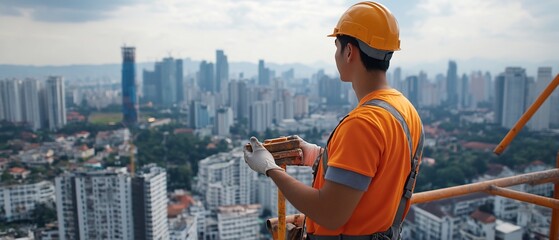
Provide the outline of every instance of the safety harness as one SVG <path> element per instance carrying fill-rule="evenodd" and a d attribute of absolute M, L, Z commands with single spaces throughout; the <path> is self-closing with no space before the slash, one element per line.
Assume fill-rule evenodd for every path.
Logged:
<path fill-rule="evenodd" d="M 412 154 L 413 148 L 413 140 L 408 126 L 402 115 L 391 105 L 387 102 L 379 99 L 373 99 L 363 104 L 362 106 L 368 105 L 382 108 L 390 113 L 400 123 L 407 138 L 410 155 L 411 169 L 404 186 L 403 193 L 392 225 L 386 232 L 375 233 L 371 235 L 357 236 L 348 236 L 344 235 L 334 236 L 323 236 L 309 235 L 309 239 L 313 240 L 316 239 L 323 240 L 346 239 L 400 239 L 400 234 L 402 223 L 404 220 L 404 212 L 408 202 L 411 198 L 413 193 L 413 188 L 415 184 L 418 171 L 419 160 L 422 154 L 423 149 L 424 131 L 421 123 L 421 134 L 415 153 Z M 328 167 L 328 145 L 336 129 L 348 115 L 346 115 L 333 130 L 329 138 L 325 149 L 322 155 L 322 173 L 324 178 L 324 176 Z M 314 179 L 315 181 L 320 158 L 317 158 L 313 165 L 313 171 Z"/>

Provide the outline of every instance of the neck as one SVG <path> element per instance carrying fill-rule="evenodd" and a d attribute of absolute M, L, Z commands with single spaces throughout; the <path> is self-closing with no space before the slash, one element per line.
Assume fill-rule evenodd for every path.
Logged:
<path fill-rule="evenodd" d="M 368 94 L 377 90 L 390 88 L 389 87 L 386 80 L 386 73 L 381 71 L 376 71 L 368 72 L 366 71 L 356 75 L 352 82 L 352 86 L 357 97 L 359 101 Z"/>

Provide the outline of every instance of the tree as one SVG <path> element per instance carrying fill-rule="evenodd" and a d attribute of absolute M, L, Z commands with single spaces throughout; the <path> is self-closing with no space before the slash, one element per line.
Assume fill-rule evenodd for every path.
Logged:
<path fill-rule="evenodd" d="M 36 224 L 41 227 L 48 223 L 55 221 L 56 221 L 57 218 L 56 209 L 49 204 L 45 203 L 39 203 L 35 205 L 35 208 L 32 213 L 32 216 Z"/>

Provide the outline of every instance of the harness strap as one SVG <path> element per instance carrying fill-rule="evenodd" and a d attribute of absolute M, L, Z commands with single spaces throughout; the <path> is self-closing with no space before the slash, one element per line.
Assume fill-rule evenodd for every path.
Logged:
<path fill-rule="evenodd" d="M 389 230 L 391 233 L 392 239 L 399 239 L 400 231 L 404 217 L 403 217 L 406 206 L 412 195 L 415 184 L 418 171 L 419 160 L 422 154 L 424 137 L 424 132 L 420 119 L 421 131 L 421 135 L 415 152 L 412 155 L 413 148 L 412 146 L 413 142 L 409 128 L 403 116 L 391 105 L 385 101 L 378 99 L 374 99 L 362 104 L 382 108 L 389 112 L 400 124 L 406 136 L 410 153 L 410 157 L 409 157 L 411 165 L 410 173 L 408 176 L 404 185 L 403 194 L 401 199 L 392 225 Z M 328 167 L 328 145 L 335 131 L 344 119 L 350 115 L 346 115 L 338 124 L 331 133 L 324 151 L 322 155 L 322 160 L 323 178 Z M 313 165 L 314 175 L 314 179 L 316 179 L 316 174 L 319 163 L 318 158 Z M 361 236 L 364 237 L 370 237 L 374 235 Z M 334 238 L 337 239 L 347 239 L 345 238 Z M 338 237 L 337 235 L 332 237 Z"/>

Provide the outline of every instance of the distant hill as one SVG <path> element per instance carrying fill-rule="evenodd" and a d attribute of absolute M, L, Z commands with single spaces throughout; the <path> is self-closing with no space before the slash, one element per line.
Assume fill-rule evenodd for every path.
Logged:
<path fill-rule="evenodd" d="M 30 77 L 39 79 L 43 79 L 51 75 L 62 75 L 66 80 L 71 80 L 105 79 L 108 81 L 118 81 L 121 77 L 121 64 L 79 65 L 49 66 L 17 65 L 0 64 L 0 79 L 9 78 L 25 78 Z M 324 63 L 318 63 L 311 66 L 299 63 L 287 64 L 266 63 L 266 66 L 276 72 L 276 76 L 281 76 L 281 73 L 292 68 L 294 69 L 296 78 L 304 78 L 309 77 L 320 69 L 324 69 L 326 73 L 335 74 L 335 66 L 329 66 Z M 230 62 L 230 75 L 234 78 L 238 77 L 242 72 L 245 78 L 257 77 L 258 68 L 258 64 L 249 62 Z M 195 74 L 198 70 L 201 61 L 198 61 L 187 58 L 184 61 L 184 71 L 185 75 Z M 154 66 L 154 62 L 142 62 L 136 64 L 138 79 L 142 78 L 141 74 L 144 69 L 153 70 Z"/>

